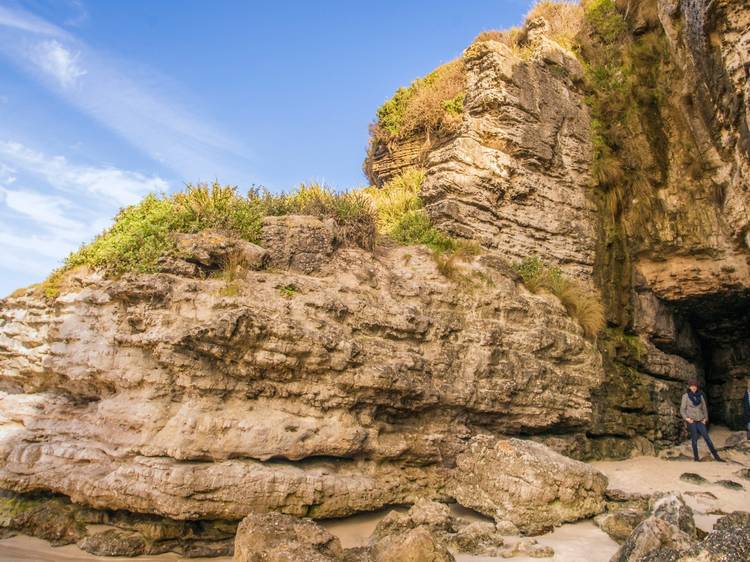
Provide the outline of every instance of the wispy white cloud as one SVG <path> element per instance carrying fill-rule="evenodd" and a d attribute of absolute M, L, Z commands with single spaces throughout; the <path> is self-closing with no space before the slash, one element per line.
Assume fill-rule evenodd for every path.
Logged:
<path fill-rule="evenodd" d="M 3 259 L 2 268 L 8 270 L 32 276 L 39 280 L 45 276 L 60 263 L 61 258 L 75 250 L 77 246 L 74 242 L 67 240 L 61 240 L 58 236 L 51 234 L 20 236 L 4 227 L 0 227 L 0 245 L 3 249 Z M 7 286 L 0 293 L 0 298 L 15 287 Z"/>
<path fill-rule="evenodd" d="M 53 37 L 62 35 L 65 33 L 54 25 L 28 12 L 18 10 L 14 10 L 8 7 L 0 6 L 0 26 L 3 26 L 36 34 L 52 36 Z"/>
<path fill-rule="evenodd" d="M 93 49 L 70 33 L 26 11 L 19 9 L 0 8 L 0 53 L 24 71 L 35 77 L 77 109 L 87 114 L 115 132 L 134 146 L 188 180 L 204 180 L 218 177 L 237 182 L 247 177 L 248 151 L 229 135 L 190 110 L 183 89 L 164 76 Z"/>
<path fill-rule="evenodd" d="M 17 179 L 15 175 L 16 171 L 9 166 L 0 162 L 0 184 L 9 185 L 13 184 Z"/>
<path fill-rule="evenodd" d="M 45 226 L 70 230 L 78 233 L 85 228 L 81 222 L 68 218 L 65 213 L 73 206 L 67 199 L 42 193 L 26 190 L 13 190 L 0 187 L 0 196 L 4 197 L 5 204 L 11 210 L 28 217 L 37 223 Z"/>
<path fill-rule="evenodd" d="M 18 142 L 0 140 L 0 244 L 3 254 L 0 271 L 15 272 L 15 278 L 40 278 L 59 265 L 68 254 L 106 228 L 119 207 L 133 203 L 149 192 L 169 191 L 169 184 L 164 179 L 110 166 L 94 166 L 75 163 L 64 157 L 46 154 Z M 0 274 L 0 296 L 13 288 Z M 38 186 L 33 189 L 24 186 L 30 183 Z"/>
<path fill-rule="evenodd" d="M 32 56 L 35 63 L 42 70 L 58 81 L 63 88 L 67 88 L 75 84 L 78 79 L 86 75 L 88 72 L 79 65 L 80 52 L 72 52 L 56 40 L 46 40 L 37 44 Z"/>
<path fill-rule="evenodd" d="M 118 206 L 133 204 L 149 192 L 167 192 L 170 185 L 163 179 L 157 176 L 148 176 L 138 172 L 124 170 L 113 167 L 100 167 L 80 165 L 69 162 L 65 157 L 47 155 L 14 141 L 0 141 L 0 161 L 4 161 L 11 166 L 24 170 L 29 175 L 40 177 L 53 187 L 70 193 L 95 195 L 105 200 L 113 201 Z"/>

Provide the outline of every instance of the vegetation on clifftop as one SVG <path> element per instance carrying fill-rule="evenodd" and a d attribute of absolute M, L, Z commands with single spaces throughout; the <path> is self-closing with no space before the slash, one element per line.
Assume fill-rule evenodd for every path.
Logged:
<path fill-rule="evenodd" d="M 336 193 L 318 184 L 301 185 L 294 193 L 275 195 L 263 190 L 253 189 L 245 196 L 240 195 L 235 187 L 214 184 L 188 185 L 185 191 L 169 196 L 148 195 L 138 204 L 122 209 L 116 217 L 112 226 L 66 259 L 65 267 L 87 266 L 115 274 L 131 271 L 140 272 L 155 272 L 160 258 L 169 255 L 176 247 L 171 233 L 191 233 L 206 229 L 220 229 L 252 242 L 259 242 L 262 219 L 266 215 L 306 214 L 335 219 L 341 236 L 345 241 L 371 248 L 375 231 L 375 215 L 368 200 L 359 192 Z"/>
<path fill-rule="evenodd" d="M 581 28 L 583 17 L 583 9 L 579 2 L 567 2 L 540 0 L 530 9 L 525 18 L 527 22 L 540 17 L 544 18 L 549 27 L 548 37 L 566 49 L 574 50 L 576 43 L 576 38 Z M 507 46 L 523 59 L 531 57 L 532 51 L 526 44 L 527 40 L 525 29 L 520 27 L 515 27 L 505 30 L 490 30 L 484 31 L 477 36 L 473 43 L 494 40 Z"/>
<path fill-rule="evenodd" d="M 465 74 L 462 60 L 458 59 L 439 67 L 427 75 L 414 81 L 410 86 L 399 88 L 391 99 L 385 102 L 376 112 L 377 120 L 370 127 L 371 143 L 389 143 L 416 133 L 443 135 L 454 132 L 461 122 L 465 85 Z"/>
<path fill-rule="evenodd" d="M 454 239 L 434 227 L 423 207 L 419 194 L 424 177 L 422 170 L 410 169 L 392 180 L 381 189 L 370 188 L 339 192 L 318 184 L 303 184 L 291 193 L 273 194 L 263 189 L 252 188 L 245 197 L 234 187 L 211 184 L 188 185 L 184 191 L 170 195 L 148 195 L 139 203 L 122 209 L 115 218 L 112 226 L 68 257 L 63 267 L 55 271 L 39 287 L 49 299 L 58 297 L 64 271 L 84 265 L 111 275 L 133 272 L 150 273 L 158 271 L 160 261 L 177 250 L 173 233 L 192 233 L 207 229 L 223 230 L 255 244 L 261 241 L 262 217 L 295 214 L 308 215 L 335 220 L 338 239 L 344 243 L 372 250 L 377 235 L 402 245 L 426 245 L 437 254 L 469 253 L 470 242 Z"/>

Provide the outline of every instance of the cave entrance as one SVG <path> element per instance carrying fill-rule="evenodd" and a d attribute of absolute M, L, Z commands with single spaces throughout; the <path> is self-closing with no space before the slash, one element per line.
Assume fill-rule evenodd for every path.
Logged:
<path fill-rule="evenodd" d="M 736 292 L 731 292 L 694 297 L 680 303 L 679 308 L 683 315 L 690 323 L 701 344 L 704 361 L 705 379 L 705 390 L 708 400 L 712 422 L 723 424 L 735 430 L 744 429 L 742 400 L 750 374 L 750 289 Z"/>

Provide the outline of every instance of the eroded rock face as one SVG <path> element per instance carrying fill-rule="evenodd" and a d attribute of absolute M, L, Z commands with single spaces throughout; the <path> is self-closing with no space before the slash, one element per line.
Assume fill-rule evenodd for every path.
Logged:
<path fill-rule="evenodd" d="M 458 456 L 456 473 L 449 491 L 461 504 L 501 521 L 509 520 L 523 532 L 529 534 L 540 534 L 559 524 L 593 516 L 604 510 L 604 492 L 607 486 L 607 478 L 589 465 L 565 457 L 540 444 L 516 439 L 496 440 L 486 436 L 478 436 L 472 440 L 467 451 Z"/>
<path fill-rule="evenodd" d="M 372 546 L 391 535 L 405 535 L 418 528 L 423 528 L 442 545 L 448 547 L 457 552 L 483 556 L 493 556 L 498 554 L 500 548 L 504 543 L 502 536 L 503 532 L 507 532 L 507 528 L 503 527 L 498 528 L 492 521 L 478 521 L 470 522 L 461 517 L 454 516 L 447 505 L 420 499 L 406 514 L 392 511 L 380 521 L 371 539 Z"/>
<path fill-rule="evenodd" d="M 176 519 L 240 519 L 250 512 L 278 511 L 297 516 L 338 517 L 391 504 L 413 503 L 422 497 L 443 498 L 457 455 L 478 431 L 496 434 L 585 432 L 592 419 L 591 389 L 602 383 L 600 356 L 554 297 L 530 294 L 488 255 L 457 266 L 469 282 L 458 284 L 440 274 L 428 250 L 401 247 L 372 253 L 356 249 L 338 249 L 310 275 L 293 270 L 245 271 L 233 281 L 187 278 L 164 274 L 128 276 L 110 281 L 97 274 L 71 274 L 59 299 L 49 303 L 32 292 L 1 302 L 0 365 L 2 439 L 0 443 L 0 487 L 17 491 L 50 490 L 95 507 L 153 513 Z M 320 238 L 300 236 L 295 254 L 312 255 L 321 248 Z M 326 229 L 324 222 L 310 218 L 317 233 Z"/>
<path fill-rule="evenodd" d="M 98 510 L 83 505 L 71 503 L 67 498 L 42 493 L 25 495 L 2 492 L 0 496 L 0 535 L 10 536 L 18 532 L 47 540 L 55 546 L 75 544 L 84 551 L 100 556 L 124 556 L 155 555 L 172 552 L 185 557 L 226 556 L 232 554 L 237 522 L 233 521 L 175 521 L 155 516 L 122 511 Z M 107 530 L 100 530 L 102 525 L 106 526 Z"/>
<path fill-rule="evenodd" d="M 278 513 L 268 513 L 264 514 L 251 514 L 244 519 L 238 528 L 235 544 L 233 562 L 294 562 L 298 561 L 321 562 L 340 562 L 343 557 L 343 550 L 338 539 L 310 519 L 300 519 Z"/>
<path fill-rule="evenodd" d="M 663 494 L 652 501 L 652 515 L 637 526 L 618 551 L 612 558 L 610 562 L 730 562 L 749 559 L 750 554 L 750 512 L 735 512 L 720 518 L 710 533 L 699 540 L 692 512 L 679 495 L 671 494 Z"/>
<path fill-rule="evenodd" d="M 459 236 L 475 239 L 514 261 L 538 254 L 586 282 L 591 282 L 598 224 L 594 203 L 586 196 L 592 182 L 589 172 L 592 154 L 589 137 L 590 119 L 578 81 L 582 76 L 582 69 L 574 56 L 545 37 L 539 36 L 535 60 L 525 62 L 499 41 L 486 41 L 474 44 L 466 51 L 467 89 L 464 104 L 464 124 L 457 137 L 428 153 L 423 191 L 427 211 L 438 226 Z"/>

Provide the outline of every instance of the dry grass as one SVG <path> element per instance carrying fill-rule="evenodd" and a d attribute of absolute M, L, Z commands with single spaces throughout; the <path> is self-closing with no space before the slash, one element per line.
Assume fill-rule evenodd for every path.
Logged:
<path fill-rule="evenodd" d="M 533 292 L 547 290 L 558 298 L 571 316 L 577 320 L 588 337 L 594 337 L 605 327 L 605 311 L 604 306 L 598 294 L 586 288 L 563 274 L 559 268 L 548 266 L 539 257 L 532 257 L 516 263 L 513 267 L 523 280 L 526 287 Z"/>
<path fill-rule="evenodd" d="M 413 168 L 405 171 L 384 184 L 382 188 L 372 187 L 367 188 L 363 191 L 371 200 L 373 206 L 376 210 L 378 232 L 385 235 L 393 234 L 404 215 L 412 211 L 416 211 L 422 208 L 422 203 L 419 197 L 421 187 L 425 177 L 424 170 Z"/>
<path fill-rule="evenodd" d="M 474 43 L 489 41 L 496 41 L 509 47 L 512 49 L 517 46 L 519 37 L 522 35 L 522 29 L 519 27 L 514 27 L 507 30 L 487 30 L 480 33 L 473 42 Z"/>
<path fill-rule="evenodd" d="M 584 10 L 579 2 L 557 2 L 546 0 L 541 0 L 534 5 L 526 16 L 526 22 L 542 16 L 550 26 L 550 38 L 569 50 L 574 46 L 576 37 L 582 29 L 584 18 Z"/>
<path fill-rule="evenodd" d="M 584 15 L 583 7 L 577 2 L 572 2 L 541 0 L 536 3 L 526 15 L 526 23 L 541 16 L 546 20 L 550 28 L 549 37 L 566 49 L 572 50 L 576 43 L 576 38 L 583 27 Z M 532 54 L 527 44 L 526 28 L 525 27 L 514 27 L 507 30 L 489 30 L 481 32 L 475 39 L 474 43 L 486 41 L 497 41 L 509 47 L 520 57 L 526 59 Z"/>
<path fill-rule="evenodd" d="M 21 297 L 25 295 L 28 289 L 27 287 L 23 287 L 15 290 L 7 297 L 10 298 L 17 298 Z"/>
<path fill-rule="evenodd" d="M 239 279 L 244 279 L 246 275 L 246 260 L 241 252 L 232 252 L 225 256 L 219 275 L 228 286 Z"/>
<path fill-rule="evenodd" d="M 432 135 L 445 135 L 455 132 L 462 121 L 463 99 L 465 88 L 465 73 L 462 59 L 458 59 L 439 67 L 425 77 L 417 79 L 407 88 L 400 88 L 393 97 L 377 110 L 378 121 L 370 128 L 372 139 L 375 143 L 389 143 L 417 133 L 425 133 L 428 138 Z"/>

